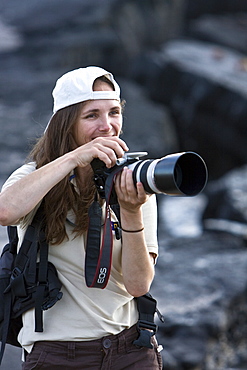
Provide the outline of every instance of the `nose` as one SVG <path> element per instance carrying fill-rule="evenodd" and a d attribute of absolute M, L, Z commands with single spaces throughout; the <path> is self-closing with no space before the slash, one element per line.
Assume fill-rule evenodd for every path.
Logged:
<path fill-rule="evenodd" d="M 111 121 L 110 117 L 108 115 L 106 116 L 102 116 L 100 122 L 99 127 L 99 131 L 104 132 L 109 132 L 111 129 L 112 128 Z"/>

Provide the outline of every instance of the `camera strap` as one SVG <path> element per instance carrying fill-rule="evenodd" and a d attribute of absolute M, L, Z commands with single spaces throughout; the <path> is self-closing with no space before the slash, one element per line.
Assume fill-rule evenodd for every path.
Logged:
<path fill-rule="evenodd" d="M 97 198 L 97 194 L 89 210 L 89 223 L 86 247 L 85 270 L 85 278 L 87 286 L 92 288 L 94 287 L 104 289 L 108 282 L 110 276 L 112 259 L 113 237 L 112 233 L 111 214 L 110 203 L 111 193 L 113 188 L 115 175 L 123 168 L 116 168 L 107 178 L 105 184 L 105 217 L 102 238 L 101 237 L 102 210 Z"/>

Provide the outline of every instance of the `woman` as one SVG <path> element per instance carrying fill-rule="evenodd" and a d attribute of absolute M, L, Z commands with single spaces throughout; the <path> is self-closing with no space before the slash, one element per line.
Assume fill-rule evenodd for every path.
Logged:
<path fill-rule="evenodd" d="M 157 253 L 156 220 L 157 220 L 155 196 L 148 197 L 141 183 L 133 184 L 131 169 L 125 168 L 115 178 L 115 189 L 120 207 L 122 237 L 119 241 L 115 235 L 114 240 L 111 272 L 106 289 L 90 288 L 85 282 L 84 264 L 88 224 L 88 210 L 94 199 L 96 192 L 91 165 L 93 159 L 98 158 L 110 169 L 128 150 L 126 143 L 119 137 L 122 127 L 122 106 L 119 87 L 111 74 L 100 67 L 86 67 L 69 72 L 59 78 L 53 91 L 54 105 L 53 115 L 43 135 L 33 149 L 30 155 L 31 161 L 14 172 L 4 185 L 0 197 L 0 224 L 5 225 L 18 225 L 19 238 L 22 239 L 26 228 L 43 199 L 46 225 L 46 237 L 50 245 L 49 252 L 49 261 L 55 265 L 62 285 L 63 297 L 52 309 L 44 312 L 44 333 L 34 333 L 33 309 L 23 314 L 23 326 L 18 339 L 25 351 L 24 370 L 37 368 L 42 369 L 134 369 L 138 368 L 161 369 L 160 355 L 157 350 L 157 343 L 153 337 L 154 349 L 136 347 L 133 342 L 138 336 L 136 325 L 138 314 L 134 298 L 147 293 L 154 277 L 154 263 Z M 111 211 L 112 221 L 117 217 Z M 101 199 L 101 206 L 104 211 L 104 203 Z"/>

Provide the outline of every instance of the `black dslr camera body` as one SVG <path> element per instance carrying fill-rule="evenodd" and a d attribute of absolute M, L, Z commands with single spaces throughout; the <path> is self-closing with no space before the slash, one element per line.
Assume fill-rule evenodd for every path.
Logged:
<path fill-rule="evenodd" d="M 110 175 L 114 175 L 119 172 L 125 165 L 133 171 L 133 180 L 135 184 L 141 181 L 147 194 L 156 194 L 163 193 L 170 196 L 194 196 L 200 193 L 204 188 L 207 182 L 208 174 L 206 165 L 203 159 L 195 152 L 185 152 L 170 154 L 159 159 L 150 159 L 140 160 L 140 157 L 146 156 L 148 152 L 138 152 L 126 153 L 122 158 L 118 159 L 116 165 L 111 168 L 107 168 L 104 162 L 96 158 L 91 163 L 94 173 L 94 180 L 99 194 L 101 198 L 105 199 L 105 189 L 106 181 Z M 117 203 L 116 195 L 113 187 L 112 191 L 110 204 Z"/>

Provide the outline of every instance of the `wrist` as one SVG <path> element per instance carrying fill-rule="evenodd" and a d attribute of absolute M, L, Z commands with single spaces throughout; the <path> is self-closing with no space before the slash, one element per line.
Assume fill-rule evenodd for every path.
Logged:
<path fill-rule="evenodd" d="M 139 229 L 126 229 L 122 228 L 122 231 L 126 233 L 138 233 L 144 231 L 144 227 L 143 227 Z"/>
<path fill-rule="evenodd" d="M 77 157 L 74 153 L 73 151 L 71 152 L 66 153 L 61 157 L 59 158 L 64 162 L 62 163 L 66 163 L 66 164 L 70 169 L 71 170 L 72 170 L 77 167 Z"/>
<path fill-rule="evenodd" d="M 125 208 L 120 205 L 121 218 L 122 220 L 126 220 L 128 223 L 129 219 L 132 224 L 133 220 L 141 220 L 142 222 L 142 209 L 141 207 L 129 209 L 130 208 Z"/>
<path fill-rule="evenodd" d="M 120 213 L 121 225 L 123 231 L 126 230 L 132 231 L 139 230 L 143 229 L 144 227 L 142 215 L 142 211 L 134 212 L 129 212 L 121 211 L 121 207 L 120 209 Z"/>

